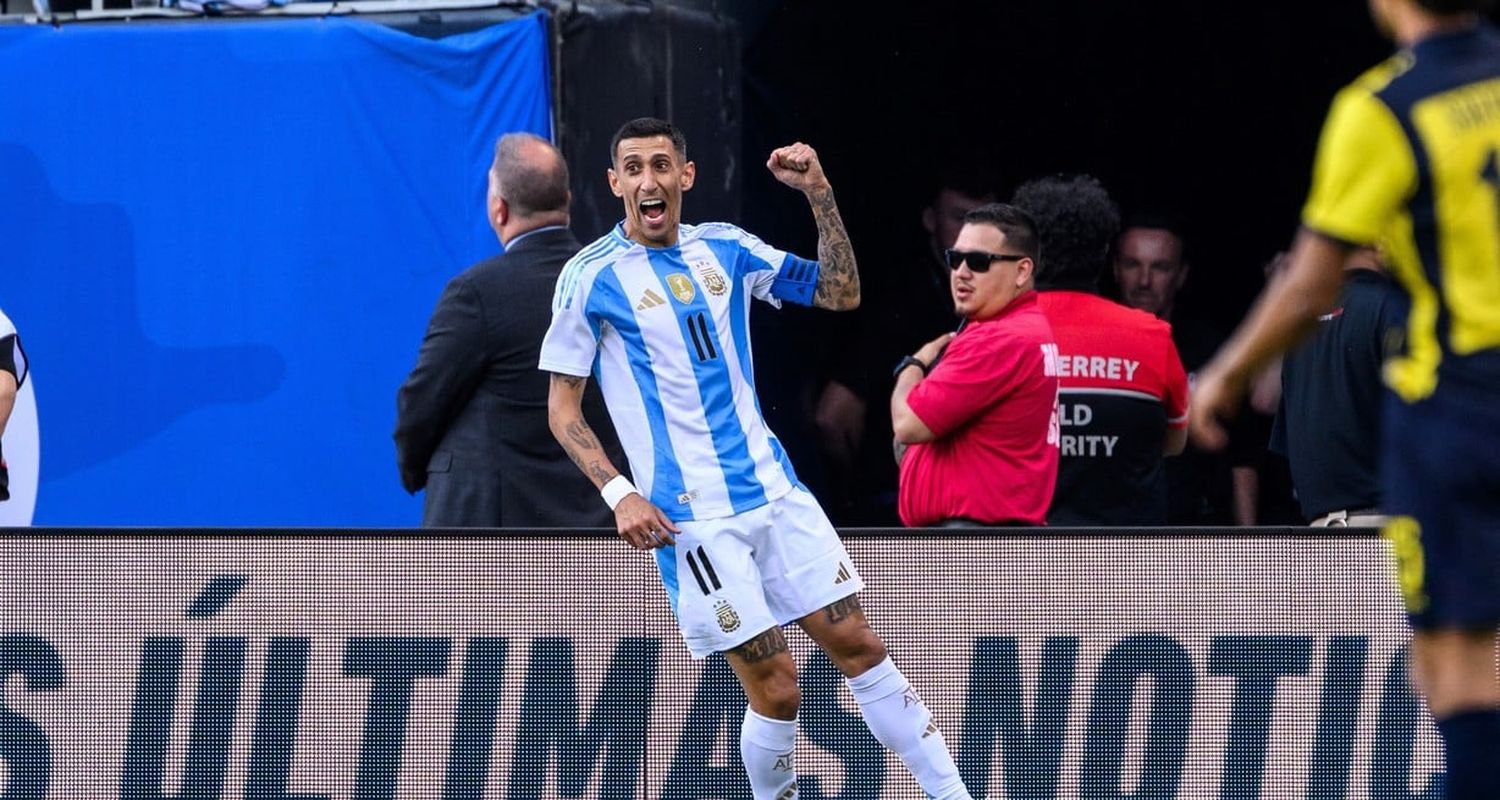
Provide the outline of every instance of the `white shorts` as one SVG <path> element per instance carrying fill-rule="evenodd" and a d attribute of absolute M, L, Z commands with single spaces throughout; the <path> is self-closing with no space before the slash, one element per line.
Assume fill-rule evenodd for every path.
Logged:
<path fill-rule="evenodd" d="M 812 494 L 797 486 L 790 493 L 765 505 L 731 517 L 677 523 L 676 545 L 656 550 L 657 565 L 684 638 L 694 659 L 734 648 L 770 628 L 792 622 L 863 589 L 863 582 L 836 532 Z"/>

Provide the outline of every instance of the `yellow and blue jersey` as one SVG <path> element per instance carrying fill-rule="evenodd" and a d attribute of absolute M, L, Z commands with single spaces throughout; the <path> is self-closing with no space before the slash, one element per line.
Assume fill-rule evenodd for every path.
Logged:
<path fill-rule="evenodd" d="M 1382 416 L 1381 508 L 1392 517 L 1383 534 L 1392 544 L 1399 582 L 1412 624 L 1419 628 L 1491 628 L 1500 623 L 1500 441 L 1500 163 L 1500 34 L 1487 24 L 1427 38 L 1361 77 L 1336 97 L 1320 145 L 1312 193 L 1302 216 L 1306 228 L 1349 243 L 1379 245 L 1411 301 L 1403 352 L 1388 359 L 1383 373 L 1392 391 Z"/>
<path fill-rule="evenodd" d="M 1416 403 L 1438 391 L 1500 393 L 1500 33 L 1487 24 L 1428 38 L 1363 75 L 1335 98 L 1319 146 L 1312 191 L 1303 213 L 1304 227 L 1347 243 L 1379 245 L 1411 300 L 1404 352 L 1387 361 L 1386 383 L 1407 403 Z"/>

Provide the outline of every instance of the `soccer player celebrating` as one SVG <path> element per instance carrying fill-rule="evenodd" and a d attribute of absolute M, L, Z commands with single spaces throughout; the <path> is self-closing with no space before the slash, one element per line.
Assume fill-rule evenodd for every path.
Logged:
<path fill-rule="evenodd" d="M 615 511 L 619 535 L 636 549 L 655 549 L 657 564 L 688 648 L 696 659 L 723 651 L 750 699 L 741 735 L 741 754 L 756 799 L 787 800 L 798 795 L 793 760 L 799 693 L 796 670 L 780 626 L 796 621 L 840 668 L 874 736 L 900 756 L 929 797 L 968 798 L 950 753 L 922 703 L 865 619 L 857 594 L 863 582 L 821 507 L 797 479 L 784 451 L 761 417 L 753 383 L 748 322 L 750 297 L 779 305 L 784 300 L 834 310 L 853 309 L 861 293 L 852 248 L 816 152 L 801 142 L 773 151 L 766 166 L 779 181 L 807 195 L 819 233 L 818 262 L 786 254 L 730 224 L 681 225 L 681 199 L 696 177 L 683 134 L 669 122 L 644 117 L 628 122 L 612 137 L 609 184 L 624 205 L 625 219 L 612 232 L 586 247 L 565 266 L 556 285 L 552 323 L 541 349 L 540 368 L 552 373 L 548 415 L 554 435 Z M 595 373 L 636 480 L 635 486 L 611 464 L 579 411 L 585 380 Z"/>
<path fill-rule="evenodd" d="M 1336 299 L 1345 260 L 1356 245 L 1379 245 L 1411 300 L 1404 352 L 1389 359 L 1383 371 L 1391 392 L 1382 424 L 1383 505 L 1394 518 L 1383 531 L 1394 547 L 1399 583 L 1415 634 L 1411 648 L 1413 682 L 1426 698 L 1447 750 L 1447 799 L 1500 798 L 1500 685 L 1496 669 L 1496 629 L 1500 622 L 1500 379 L 1500 33 L 1481 19 L 1491 0 L 1370 0 L 1378 25 L 1402 46 L 1401 52 L 1342 91 L 1334 100 L 1319 147 L 1312 188 L 1286 276 L 1267 291 L 1243 326 L 1199 378 L 1190 415 L 1192 433 L 1207 446 L 1223 444 L 1222 418 L 1232 411 L 1252 375 L 1311 330 Z"/>

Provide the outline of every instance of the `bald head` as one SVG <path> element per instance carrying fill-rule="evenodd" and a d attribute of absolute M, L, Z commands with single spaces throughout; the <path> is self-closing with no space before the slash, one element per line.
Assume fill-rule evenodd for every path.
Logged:
<path fill-rule="evenodd" d="M 500 136 L 495 147 L 495 154 L 489 174 L 489 192 L 488 201 L 491 223 L 503 243 L 521 233 L 546 225 L 567 224 L 570 199 L 568 168 L 560 152 L 543 138 L 528 133 L 511 133 Z"/>

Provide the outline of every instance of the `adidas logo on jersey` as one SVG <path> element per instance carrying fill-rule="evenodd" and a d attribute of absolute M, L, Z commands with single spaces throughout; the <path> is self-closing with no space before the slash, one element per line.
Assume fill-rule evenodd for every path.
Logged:
<path fill-rule="evenodd" d="M 641 311 L 660 306 L 664 304 L 665 300 L 657 293 L 653 290 L 647 289 L 639 302 L 636 306 L 636 310 Z"/>

